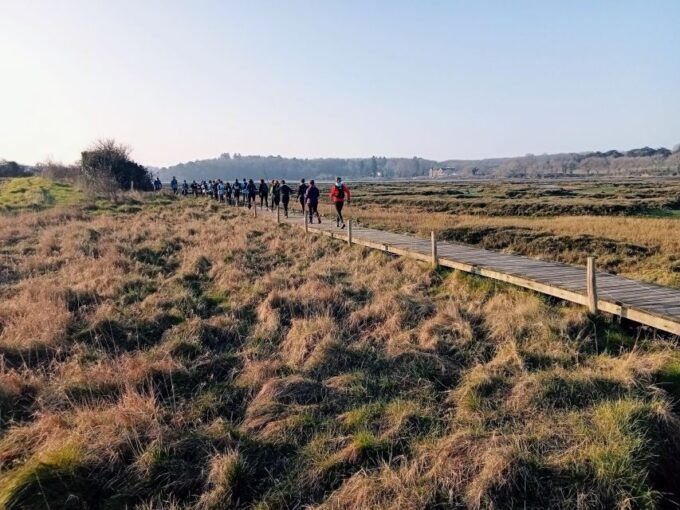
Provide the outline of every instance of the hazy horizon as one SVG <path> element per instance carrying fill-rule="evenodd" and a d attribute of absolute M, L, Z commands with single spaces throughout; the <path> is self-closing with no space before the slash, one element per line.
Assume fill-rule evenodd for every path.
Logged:
<path fill-rule="evenodd" d="M 594 4 L 516 2 L 511 5 L 498 1 L 475 4 L 440 2 L 254 2 L 250 3 L 205 1 L 193 6 L 179 2 L 95 2 L 68 0 L 58 5 L 44 0 L 32 2 L 3 1 L 0 23 L 0 157 L 31 164 L 49 157 L 69 163 L 96 139 L 112 137 L 131 146 L 136 161 L 157 167 L 219 156 L 223 152 L 305 158 L 418 157 L 435 160 L 473 159 L 658 146 L 672 147 L 680 141 L 680 2 L 668 0 L 649 3 L 604 1 Z"/>

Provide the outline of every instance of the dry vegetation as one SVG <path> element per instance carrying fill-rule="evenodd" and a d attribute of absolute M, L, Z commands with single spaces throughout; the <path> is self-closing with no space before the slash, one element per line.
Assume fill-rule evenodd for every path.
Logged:
<path fill-rule="evenodd" d="M 354 187 L 355 205 L 347 214 L 372 227 L 428 235 L 431 230 L 437 231 L 440 239 L 479 245 L 486 248 L 551 260 L 584 265 L 587 255 L 595 255 L 600 269 L 638 279 L 680 288 L 680 185 L 677 180 L 653 181 L 629 181 L 616 184 L 595 181 L 470 183 L 414 183 L 362 184 Z"/>
<path fill-rule="evenodd" d="M 488 281 L 381 254 L 281 226 L 202 199 L 130 196 L 124 200 L 0 217 L 0 508 L 133 508 L 137 509 L 318 508 L 657 508 L 680 503 L 680 429 L 677 400 L 680 395 L 680 355 L 674 339 L 588 317 L 582 309 Z"/>

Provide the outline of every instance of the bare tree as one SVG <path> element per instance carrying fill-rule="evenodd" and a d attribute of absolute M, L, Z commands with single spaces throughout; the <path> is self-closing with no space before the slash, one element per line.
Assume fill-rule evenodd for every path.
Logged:
<path fill-rule="evenodd" d="M 58 162 L 57 162 L 49 158 L 47 160 L 36 164 L 36 173 L 44 177 L 55 180 L 60 180 L 75 181 L 79 179 L 80 175 L 80 170 L 79 166 L 74 164 L 68 165 Z"/>

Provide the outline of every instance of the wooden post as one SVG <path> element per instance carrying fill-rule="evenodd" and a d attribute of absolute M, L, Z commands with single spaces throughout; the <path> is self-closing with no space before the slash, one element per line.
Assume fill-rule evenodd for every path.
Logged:
<path fill-rule="evenodd" d="M 277 224 L 280 224 L 280 208 L 277 204 L 276 213 L 276 220 Z"/>
<path fill-rule="evenodd" d="M 435 268 L 438 267 L 437 245 L 435 233 L 434 231 L 431 231 L 431 244 L 432 260 L 432 264 Z"/>
<path fill-rule="evenodd" d="M 595 270 L 594 257 L 587 257 L 587 286 L 588 304 L 589 312 L 592 314 L 596 314 L 598 310 L 597 307 L 597 296 L 596 279 Z"/>
<path fill-rule="evenodd" d="M 305 234 L 309 233 L 308 232 L 308 218 L 306 214 L 304 214 L 304 226 Z"/>
<path fill-rule="evenodd" d="M 349 218 L 348 223 L 347 240 L 349 245 L 351 246 L 352 244 L 352 219 L 350 219 Z"/>

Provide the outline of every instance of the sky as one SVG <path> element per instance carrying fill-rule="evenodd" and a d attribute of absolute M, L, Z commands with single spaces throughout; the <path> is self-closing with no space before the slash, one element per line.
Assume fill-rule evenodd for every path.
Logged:
<path fill-rule="evenodd" d="M 69 163 L 98 138 L 113 138 L 132 147 L 132 157 L 145 165 L 162 166 L 231 153 L 312 157 L 420 156 L 438 160 L 659 146 L 671 147 L 680 142 L 680 0 L 523 1 L 277 0 L 266 1 L 44 0 L 0 0 L 0 158 L 31 164 L 48 158 Z"/>

